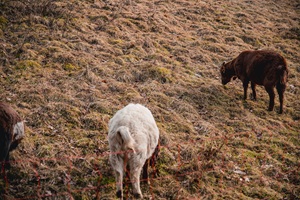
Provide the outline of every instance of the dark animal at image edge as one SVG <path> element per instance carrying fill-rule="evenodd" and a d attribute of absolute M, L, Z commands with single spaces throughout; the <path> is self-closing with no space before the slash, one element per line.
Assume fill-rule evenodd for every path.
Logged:
<path fill-rule="evenodd" d="M 1 169 L 3 172 L 4 168 L 10 168 L 9 158 L 9 154 L 12 150 L 16 149 L 19 144 L 23 138 L 24 136 L 24 123 L 22 119 L 14 109 L 6 103 L 0 102 L 0 159 Z"/>
<path fill-rule="evenodd" d="M 220 69 L 222 80 L 222 84 L 225 85 L 233 79 L 238 78 L 243 82 L 244 94 L 244 99 L 247 99 L 247 88 L 250 81 L 253 94 L 253 99 L 256 100 L 256 85 L 262 85 L 265 89 L 269 95 L 269 105 L 268 110 L 272 111 L 274 107 L 274 102 L 275 96 L 274 87 L 276 87 L 279 97 L 280 106 L 279 113 L 283 112 L 284 93 L 286 88 L 286 84 L 288 79 L 288 69 L 286 61 L 283 56 L 273 51 L 267 50 L 258 50 L 254 51 L 245 51 L 239 54 L 238 57 L 227 63 L 223 63 Z"/>

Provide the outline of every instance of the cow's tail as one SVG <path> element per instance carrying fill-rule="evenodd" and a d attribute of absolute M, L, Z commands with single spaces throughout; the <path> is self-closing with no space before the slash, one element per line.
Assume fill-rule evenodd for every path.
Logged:
<path fill-rule="evenodd" d="M 279 65 L 278 68 L 279 76 L 279 80 L 280 84 L 286 84 L 288 80 L 288 70 L 286 66 L 287 65 Z"/>

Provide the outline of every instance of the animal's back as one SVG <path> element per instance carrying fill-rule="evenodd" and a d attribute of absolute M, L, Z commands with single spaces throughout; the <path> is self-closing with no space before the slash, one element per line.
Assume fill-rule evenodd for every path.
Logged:
<path fill-rule="evenodd" d="M 117 112 L 109 122 L 109 134 L 116 132 L 119 127 L 123 126 L 128 127 L 131 135 L 134 139 L 136 143 L 139 147 L 137 148 L 143 148 L 147 147 L 147 156 L 151 156 L 156 147 L 158 142 L 159 132 L 155 121 L 151 111 L 147 108 L 139 104 L 130 104 L 125 107 Z"/>
<path fill-rule="evenodd" d="M 23 138 L 24 136 L 24 123 L 21 118 L 18 114 L 11 106 L 6 103 L 0 102 L 0 161 L 2 161 L 7 157 L 8 153 L 8 151 L 15 149 Z"/>
<path fill-rule="evenodd" d="M 245 73 L 249 80 L 259 85 L 265 85 L 266 81 L 273 80 L 277 82 L 280 71 L 285 70 L 287 70 L 287 66 L 286 61 L 281 55 L 274 51 L 268 50 L 258 50 L 254 51 L 245 51 L 241 53 L 238 57 L 237 66 L 243 68 L 242 73 Z"/>
<path fill-rule="evenodd" d="M 21 117 L 20 117 L 14 109 L 6 103 L 0 102 L 0 124 L 1 128 L 7 129 L 8 127 L 9 126 L 17 123 L 22 121 Z"/>

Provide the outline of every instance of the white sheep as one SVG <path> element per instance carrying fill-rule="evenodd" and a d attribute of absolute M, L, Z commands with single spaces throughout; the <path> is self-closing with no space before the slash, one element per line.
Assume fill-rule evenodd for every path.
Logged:
<path fill-rule="evenodd" d="M 16 111 L 10 106 L 6 103 L 0 102 L 0 159 L 1 167 L 10 167 L 9 158 L 9 152 L 15 149 L 21 141 L 23 138 L 25 134 L 24 127 L 24 123 L 23 121 Z"/>
<path fill-rule="evenodd" d="M 109 122 L 109 129 L 108 138 L 110 150 L 110 161 L 111 165 L 114 170 L 116 178 L 117 197 L 123 199 L 123 178 L 127 165 L 129 166 L 130 178 L 132 185 L 135 198 L 143 198 L 140 188 L 140 177 L 143 166 L 148 158 L 150 158 L 158 145 L 159 131 L 153 116 L 149 109 L 139 104 L 130 104 L 117 112 Z"/>

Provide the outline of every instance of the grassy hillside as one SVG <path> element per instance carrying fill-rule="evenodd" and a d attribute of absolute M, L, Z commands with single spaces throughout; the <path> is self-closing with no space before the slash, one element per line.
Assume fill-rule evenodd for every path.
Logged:
<path fill-rule="evenodd" d="M 142 191 L 146 199 L 300 199 L 300 172 L 299 168 L 300 142 L 299 134 L 300 126 L 300 24 L 300 0 L 279 1 L 275 0 L 256 1 L 246 0 L 217 1 L 211 0 L 80 0 L 0 0 L 0 101 L 9 102 L 26 120 L 26 137 L 18 149 L 12 153 L 12 167 L 6 174 L 8 179 L 0 178 L 0 192 L 3 199 L 115 199 L 115 182 L 108 159 L 109 152 L 107 138 L 108 122 L 115 112 L 131 102 L 140 103 L 146 106 L 152 111 L 160 130 L 162 147 L 157 166 L 161 176 L 152 180 L 150 185 L 142 183 Z M 263 87 L 257 87 L 258 101 L 242 100 L 243 93 L 241 81 L 236 80 L 225 86 L 221 84 L 219 68 L 222 62 L 230 60 L 245 49 L 272 49 L 282 54 L 287 60 L 290 70 L 288 86 L 285 95 L 284 114 L 278 114 L 279 105 L 277 93 L 275 101 L 275 111 L 267 112 L 268 96 Z M 129 185 L 127 197 L 131 197 Z"/>

